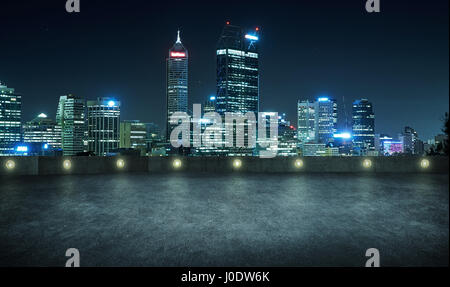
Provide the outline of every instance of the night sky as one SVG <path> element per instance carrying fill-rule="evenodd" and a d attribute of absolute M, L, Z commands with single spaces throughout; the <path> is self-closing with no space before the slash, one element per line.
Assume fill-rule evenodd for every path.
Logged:
<path fill-rule="evenodd" d="M 261 33 L 259 44 L 260 60 L 260 111 L 286 112 L 295 125 L 297 99 L 312 99 L 324 93 L 338 100 L 341 127 L 344 123 L 343 97 L 350 122 L 352 100 L 366 98 L 373 102 L 376 119 L 376 132 L 397 135 L 406 124 L 415 128 L 422 139 L 428 139 L 439 133 L 442 125 L 441 119 L 449 106 L 449 39 L 448 0 L 381 0 L 381 13 L 366 13 L 364 0 L 336 0 L 256 1 L 244 0 L 210 1 L 81 0 L 81 13 L 71 15 L 65 11 L 65 0 L 53 1 L 45 0 L 0 0 L 0 81 L 23 95 L 23 121 L 29 121 L 42 111 L 54 118 L 59 96 L 70 92 L 88 99 L 113 95 L 122 101 L 122 119 L 137 119 L 163 125 L 165 114 L 165 59 L 176 38 L 176 31 L 180 27 L 182 42 L 189 51 L 190 105 L 202 102 L 208 95 L 215 94 L 216 75 L 215 48 L 224 24 L 228 19 L 233 24 L 250 28 L 260 27 Z"/>

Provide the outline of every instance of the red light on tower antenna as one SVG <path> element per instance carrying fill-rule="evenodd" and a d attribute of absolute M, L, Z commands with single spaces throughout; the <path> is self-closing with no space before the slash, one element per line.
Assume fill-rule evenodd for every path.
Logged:
<path fill-rule="evenodd" d="M 226 25 L 230 25 L 230 21 L 226 21 Z"/>
<path fill-rule="evenodd" d="M 256 31 L 259 31 L 259 27 L 256 27 Z"/>

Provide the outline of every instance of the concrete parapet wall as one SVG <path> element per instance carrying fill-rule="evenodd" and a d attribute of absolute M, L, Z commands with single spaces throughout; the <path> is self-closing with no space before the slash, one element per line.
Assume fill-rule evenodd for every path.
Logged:
<path fill-rule="evenodd" d="M 148 157 L 119 156 L 117 157 L 0 157 L 0 175 L 6 176 L 11 175 L 53 175 L 76 174 L 94 174 L 128 172 L 147 172 L 152 173 L 181 171 L 194 172 L 248 172 L 271 173 L 308 172 L 315 173 L 319 172 L 330 173 L 354 173 L 365 172 L 388 173 L 449 173 L 449 158 L 444 156 L 426 157 L 304 157 L 282 157 L 267 159 L 252 157 Z M 7 161 L 14 162 L 14 168 L 7 168 Z M 233 166 L 236 160 L 240 161 L 240 167 Z M 63 167 L 66 160 L 70 163 L 68 168 Z M 179 161 L 180 166 L 174 166 L 175 159 Z M 123 166 L 118 166 L 118 160 L 123 162 Z M 424 161 L 429 164 L 424 167 Z M 362 163 L 366 160 L 366 166 Z"/>

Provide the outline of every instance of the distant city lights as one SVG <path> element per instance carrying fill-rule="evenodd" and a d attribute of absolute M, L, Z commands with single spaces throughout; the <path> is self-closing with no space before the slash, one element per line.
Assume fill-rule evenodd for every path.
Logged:
<path fill-rule="evenodd" d="M 210 96 L 209 100 L 210 98 L 210 101 L 215 101 L 216 100 L 216 96 Z"/>
<path fill-rule="evenodd" d="M 27 152 L 28 150 L 28 146 L 18 146 L 17 148 L 16 146 L 16 151 L 19 152 Z"/>
<path fill-rule="evenodd" d="M 322 102 L 329 101 L 329 98 L 327 97 L 321 97 L 317 99 L 319 100 L 317 101 Z"/>
<path fill-rule="evenodd" d="M 344 133 L 338 133 L 333 135 L 334 138 L 338 138 L 349 139 L 352 137 L 350 133 L 346 132 L 342 132 Z"/>
<path fill-rule="evenodd" d="M 259 39 L 258 37 L 253 35 L 247 34 L 245 36 L 246 40 L 247 39 L 255 41 L 258 41 Z"/>
<path fill-rule="evenodd" d="M 116 102 L 115 104 L 115 101 L 112 100 L 108 102 L 108 106 L 111 107 L 115 106 Z"/>

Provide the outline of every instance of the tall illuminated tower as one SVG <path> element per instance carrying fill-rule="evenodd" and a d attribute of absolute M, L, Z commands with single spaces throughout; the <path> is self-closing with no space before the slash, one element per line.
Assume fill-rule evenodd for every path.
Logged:
<path fill-rule="evenodd" d="M 167 59 L 167 85 L 166 89 L 167 107 L 167 116 L 166 137 L 168 141 L 170 138 L 170 134 L 173 129 L 170 124 L 169 121 L 171 115 L 176 112 L 188 112 L 188 51 L 183 45 L 180 38 L 180 31 L 178 31 L 176 42 L 169 51 L 169 55 Z"/>
<path fill-rule="evenodd" d="M 258 30 L 246 33 L 240 27 L 232 25 L 228 21 L 225 27 L 224 27 L 218 43 L 216 54 L 217 58 L 217 87 L 216 106 L 217 112 L 222 114 L 226 112 L 242 112 L 240 113 L 252 112 L 257 113 L 259 110 L 259 72 L 257 42 L 259 41 Z"/>
<path fill-rule="evenodd" d="M 245 33 L 241 27 L 235 26 L 227 22 L 219 39 L 216 52 L 217 65 L 216 72 L 217 78 L 216 111 L 223 116 L 226 113 L 239 113 L 244 114 L 248 112 L 254 112 L 256 117 L 259 110 L 259 68 L 257 44 L 259 40 L 259 28 Z M 233 127 L 233 138 L 243 137 L 246 148 L 228 148 L 226 154 L 231 156 L 236 155 L 254 155 L 255 149 L 249 147 L 249 142 L 246 135 L 236 134 L 236 128 Z M 224 135 L 229 127 L 224 126 L 225 131 Z"/>

